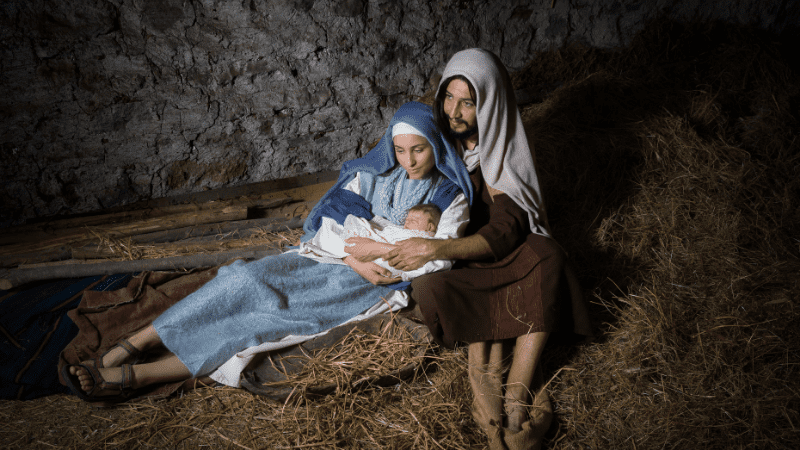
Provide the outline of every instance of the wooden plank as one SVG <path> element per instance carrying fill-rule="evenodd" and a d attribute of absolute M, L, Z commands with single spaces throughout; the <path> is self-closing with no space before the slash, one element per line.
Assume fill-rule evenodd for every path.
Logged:
<path fill-rule="evenodd" d="M 72 257 L 72 249 L 65 245 L 43 250 L 24 253 L 0 256 L 0 267 L 15 267 L 20 265 L 40 263 L 44 262 L 65 260 Z"/>
<path fill-rule="evenodd" d="M 251 241 L 247 239 L 235 239 L 217 240 L 212 238 L 200 240 L 191 239 L 186 241 L 168 242 L 147 245 L 147 250 L 152 253 L 160 253 L 164 255 L 168 255 L 187 254 L 200 252 L 207 253 L 245 248 L 254 246 Z M 121 257 L 120 253 L 108 247 L 90 246 L 72 249 L 72 259 L 77 260 L 87 260 L 109 258 L 117 258 Z M 274 248 L 280 248 L 279 244 L 275 243 Z"/>
<path fill-rule="evenodd" d="M 269 199 L 240 199 L 200 204 L 195 203 L 175 205 L 166 205 L 162 207 L 125 211 L 55 220 L 45 222 L 34 225 L 14 227 L 6 230 L 0 237 L 0 246 L 51 238 L 53 235 L 74 234 L 75 229 L 83 229 L 87 227 L 96 227 L 135 222 L 166 216 L 195 213 L 211 209 L 215 210 L 226 207 L 240 207 L 266 209 L 279 207 L 293 201 L 289 196 Z"/>
<path fill-rule="evenodd" d="M 48 238 L 42 238 L 38 241 L 33 243 L 23 243 L 0 247 L 0 265 L 5 265 L 4 256 L 28 253 L 50 249 L 61 246 L 72 245 L 91 240 L 97 236 L 93 231 L 114 238 L 119 238 L 133 235 L 203 224 L 247 219 L 247 208 L 239 206 L 223 206 L 225 207 L 153 218 L 124 224 L 103 226 L 92 229 L 69 229 Z"/>
<path fill-rule="evenodd" d="M 239 237 L 246 237 L 262 230 L 270 232 L 299 228 L 303 225 L 304 217 L 298 216 L 290 219 L 276 218 L 252 219 L 219 223 L 205 224 L 130 236 L 131 242 L 135 244 L 145 244 L 177 241 L 185 239 L 226 234 L 235 234 Z"/>
<path fill-rule="evenodd" d="M 144 260 L 122 261 L 115 262 L 109 261 L 94 263 L 63 265 L 23 269 L 5 270 L 0 270 L 0 289 L 7 290 L 32 282 L 54 279 L 87 277 L 97 275 L 105 275 L 146 271 L 176 270 L 216 266 L 235 258 L 252 259 L 259 259 L 268 255 L 280 254 L 279 250 L 273 248 L 259 247 L 207 254 L 203 254 Z"/>

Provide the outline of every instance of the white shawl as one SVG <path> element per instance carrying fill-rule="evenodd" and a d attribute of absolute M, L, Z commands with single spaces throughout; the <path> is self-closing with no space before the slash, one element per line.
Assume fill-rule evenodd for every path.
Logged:
<path fill-rule="evenodd" d="M 535 167 L 533 150 L 527 139 L 508 73 L 500 60 L 491 52 L 481 49 L 468 49 L 456 53 L 447 64 L 437 91 L 437 99 L 440 90 L 447 88 L 442 84 L 452 76 L 461 75 L 468 79 L 476 91 L 477 121 L 480 141 L 473 151 L 465 151 L 464 158 L 470 172 L 476 167 L 478 159 L 486 183 L 491 187 L 509 195 L 515 202 L 528 213 L 531 232 L 550 237 L 544 204 Z M 475 152 L 479 152 L 479 158 L 475 158 Z"/>

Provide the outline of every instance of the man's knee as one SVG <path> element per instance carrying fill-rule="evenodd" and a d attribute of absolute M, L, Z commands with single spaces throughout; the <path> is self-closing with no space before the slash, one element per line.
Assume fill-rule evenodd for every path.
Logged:
<path fill-rule="evenodd" d="M 432 301 L 435 299 L 443 284 L 439 277 L 435 273 L 423 275 L 412 280 L 411 285 L 411 296 L 417 303 L 422 304 Z"/>

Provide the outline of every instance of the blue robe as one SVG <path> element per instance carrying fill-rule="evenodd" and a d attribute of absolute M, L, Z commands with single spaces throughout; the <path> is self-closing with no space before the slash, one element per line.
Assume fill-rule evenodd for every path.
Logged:
<path fill-rule="evenodd" d="M 187 367 L 193 376 L 202 376 L 210 373 L 240 351 L 270 341 L 278 340 L 290 334 L 303 335 L 315 334 L 341 324 L 371 307 L 392 291 L 390 287 L 371 284 L 346 265 L 321 263 L 293 253 L 284 253 L 248 263 L 239 261 L 221 268 L 214 279 L 164 312 L 153 324 L 164 345 Z M 306 223 L 307 228 L 321 215 L 338 215 L 359 211 L 367 214 L 381 202 L 374 190 L 366 189 L 363 197 L 343 195 L 341 187 L 359 172 L 378 175 L 397 167 L 391 140 L 391 127 L 398 122 L 410 123 L 425 133 L 434 150 L 439 173 L 446 178 L 428 198 L 434 203 L 439 202 L 448 206 L 460 188 L 471 199 L 471 184 L 465 184 L 466 170 L 450 145 L 444 144 L 434 124 L 431 108 L 413 101 L 402 106 L 395 115 L 383 140 L 365 157 L 346 164 L 335 187 L 330 190 L 313 210 Z"/>
<path fill-rule="evenodd" d="M 221 267 L 214 279 L 164 312 L 153 324 L 164 345 L 179 358 L 194 376 L 207 375 L 241 350 L 270 341 L 278 340 L 290 334 L 299 335 L 313 334 L 335 327 L 366 310 L 390 292 L 390 288 L 371 284 L 346 265 L 320 263 L 294 253 L 283 253 L 248 263 L 239 260 L 228 266 Z"/>

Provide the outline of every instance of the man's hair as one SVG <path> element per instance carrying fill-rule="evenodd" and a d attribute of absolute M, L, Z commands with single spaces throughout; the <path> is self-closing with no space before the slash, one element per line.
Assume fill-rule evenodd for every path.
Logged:
<path fill-rule="evenodd" d="M 412 207 L 408 210 L 409 213 L 415 211 L 423 212 L 429 215 L 434 225 L 438 225 L 442 213 L 440 209 L 434 204 L 427 203 L 425 204 L 419 204 Z"/>
<path fill-rule="evenodd" d="M 454 75 L 441 83 L 442 88 L 436 97 L 434 104 L 434 119 L 436 124 L 445 135 L 449 135 L 451 129 L 448 118 L 443 109 L 444 99 L 447 92 L 447 88 L 452 81 L 457 79 L 463 81 L 468 85 L 469 91 L 473 101 L 477 102 L 477 97 L 475 89 L 468 79 L 462 75 Z"/>

